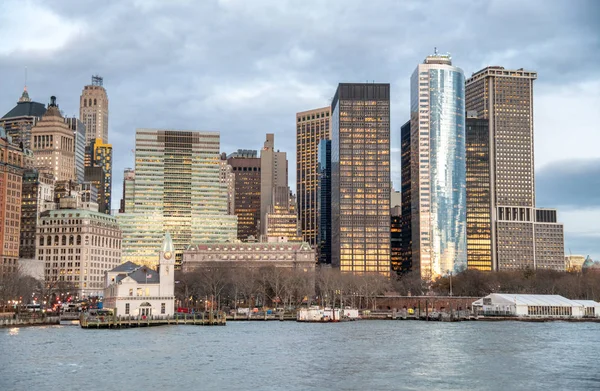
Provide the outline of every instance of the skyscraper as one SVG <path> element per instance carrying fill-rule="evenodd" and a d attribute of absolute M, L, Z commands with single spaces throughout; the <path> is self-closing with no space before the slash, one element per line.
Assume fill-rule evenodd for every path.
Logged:
<path fill-rule="evenodd" d="M 12 142 L 12 137 L 7 135 L 3 128 L 0 127 L 0 275 L 15 272 L 17 269 L 17 261 L 19 257 L 20 233 L 21 207 L 21 195 L 23 168 L 23 152 L 21 148 Z"/>
<path fill-rule="evenodd" d="M 237 238 L 243 241 L 248 241 L 249 236 L 257 240 L 260 238 L 259 226 L 261 206 L 261 159 L 257 157 L 257 151 L 253 150 L 240 150 L 229 155 L 227 162 L 232 167 L 235 178 L 235 214 L 238 219 L 238 227 Z"/>
<path fill-rule="evenodd" d="M 109 102 L 106 90 L 103 86 L 103 77 L 97 76 L 92 76 L 92 80 L 91 84 L 85 86 L 80 97 L 80 120 L 85 124 L 86 130 L 86 146 L 96 139 L 101 139 L 103 143 L 108 143 L 108 128 Z"/>
<path fill-rule="evenodd" d="M 449 55 L 439 55 L 436 50 L 434 55 L 428 56 L 423 63 L 418 65 L 411 78 L 411 120 L 410 125 L 411 157 L 411 207 L 412 261 L 413 269 L 419 269 L 422 279 L 434 279 L 452 272 L 457 273 L 467 267 L 466 240 L 466 189 L 464 79 L 463 71 L 453 65 Z"/>
<path fill-rule="evenodd" d="M 26 169 L 23 174 L 21 196 L 22 200 L 21 207 L 20 251 L 19 252 L 19 258 L 34 259 L 36 255 L 36 232 L 40 214 L 43 208 L 43 203 L 54 201 L 54 179 L 52 175 L 48 173 L 41 173 L 34 169 Z"/>
<path fill-rule="evenodd" d="M 318 151 L 318 184 L 317 191 L 319 227 L 318 244 L 318 253 L 319 263 L 324 264 L 331 264 L 331 207 L 331 140 L 324 139 L 319 142 Z"/>
<path fill-rule="evenodd" d="M 301 238 L 299 234 L 298 218 L 296 212 L 296 199 L 291 193 L 288 186 L 277 186 L 272 189 L 273 194 L 272 199 L 272 203 L 264 221 L 265 233 L 262 238 L 262 241 L 269 242 L 300 242 Z"/>
<path fill-rule="evenodd" d="M 161 241 L 167 231 L 171 233 L 175 247 L 176 262 L 180 264 L 182 251 L 192 243 L 217 243 L 236 240 L 237 217 L 228 214 L 227 203 L 227 186 L 220 182 L 219 132 L 209 132 L 147 129 L 137 129 L 136 134 L 136 160 L 132 210 L 117 216 L 123 231 L 123 260 L 154 267 L 158 262 L 157 256 Z"/>
<path fill-rule="evenodd" d="M 85 180 L 93 183 L 96 187 L 98 191 L 98 195 L 99 213 L 111 214 L 112 176 L 112 144 L 103 143 L 101 139 L 94 139 L 86 146 L 85 155 Z"/>
<path fill-rule="evenodd" d="M 296 156 L 296 189 L 298 204 L 298 214 L 303 240 L 315 247 L 319 231 L 317 187 L 319 178 L 318 167 L 318 147 L 321 140 L 330 139 L 330 106 L 317 109 L 296 113 L 296 145 L 297 149 Z"/>
<path fill-rule="evenodd" d="M 261 235 L 266 235 L 266 224 L 265 226 L 266 215 L 271 209 L 274 203 L 273 196 L 273 188 L 278 187 L 288 187 L 288 167 L 287 156 L 285 152 L 276 151 L 274 145 L 274 134 L 267 134 L 264 146 L 260 153 L 261 167 L 261 192 L 260 197 L 261 201 L 260 214 Z"/>
<path fill-rule="evenodd" d="M 221 183 L 227 187 L 227 198 L 228 212 L 231 216 L 235 214 L 235 175 L 232 166 L 228 164 L 227 159 L 226 153 L 222 153 L 220 160 L 220 179 Z"/>
<path fill-rule="evenodd" d="M 18 100 L 17 105 L 0 119 L 0 127 L 3 127 L 7 135 L 12 137 L 12 142 L 18 145 L 22 142 L 25 149 L 31 149 L 31 129 L 44 114 L 46 112 L 46 108 L 44 104 L 32 101 L 30 98 L 26 86 L 21 96 Z"/>
<path fill-rule="evenodd" d="M 135 178 L 135 171 L 129 167 L 124 170 L 123 180 L 122 197 L 120 204 L 120 208 L 119 213 L 124 213 L 133 210 L 133 194 Z"/>
<path fill-rule="evenodd" d="M 563 226 L 556 221 L 556 211 L 535 209 L 534 153 L 533 112 L 533 83 L 537 78 L 537 73 L 521 69 L 515 70 L 508 70 L 498 66 L 492 66 L 476 72 L 466 81 L 466 110 L 477 112 L 477 117 L 489 120 L 489 146 L 491 237 L 491 269 L 496 270 L 517 269 L 525 267 L 564 270 L 564 249 Z M 481 268 L 474 263 L 473 267 Z"/>
<path fill-rule="evenodd" d="M 73 131 L 66 122 L 60 112 L 56 101 L 56 97 L 52 96 L 51 101 L 44 115 L 31 130 L 32 146 L 35 160 L 34 165 L 40 172 L 46 172 L 52 174 L 55 180 L 60 181 L 75 181 L 75 139 Z"/>
<path fill-rule="evenodd" d="M 83 183 L 85 175 L 85 166 L 86 132 L 85 125 L 78 119 L 73 117 L 71 118 L 65 118 L 68 125 L 72 130 L 74 135 L 75 145 L 75 180 L 79 183 Z"/>
<path fill-rule="evenodd" d="M 412 167 L 411 164 L 411 136 L 410 119 L 401 128 L 401 205 L 400 234 L 401 238 L 400 243 L 400 273 L 405 273 L 414 270 L 418 270 L 418 265 L 413 269 L 412 254 L 413 250 L 412 245 L 412 208 L 411 185 L 412 187 L 411 172 Z"/>
<path fill-rule="evenodd" d="M 332 141 L 331 152 L 332 174 L 332 266 L 337 267 L 343 272 L 353 272 L 358 273 L 373 272 L 389 274 L 390 266 L 390 84 L 366 84 L 340 83 L 332 101 L 331 128 Z"/>

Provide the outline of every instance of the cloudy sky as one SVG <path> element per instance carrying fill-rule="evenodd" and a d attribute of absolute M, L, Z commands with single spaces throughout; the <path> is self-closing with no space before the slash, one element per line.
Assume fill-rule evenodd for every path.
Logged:
<path fill-rule="evenodd" d="M 535 92 L 535 149 L 538 206 L 559 208 L 559 219 L 565 223 L 566 253 L 600 256 L 600 1 L 589 0 L 391 1 L 174 0 L 90 1 L 73 0 L 47 1 L 1 0 L 0 5 L 0 116 L 14 107 L 24 85 L 24 67 L 28 67 L 28 89 L 33 100 L 45 103 L 55 94 L 65 115 L 77 115 L 80 91 L 94 73 L 102 76 L 110 99 L 109 140 L 114 146 L 113 207 L 118 207 L 123 167 L 133 167 L 134 130 L 139 127 L 221 131 L 221 150 L 229 153 L 239 148 L 259 149 L 267 132 L 276 133 L 276 148 L 287 151 L 290 164 L 290 186 L 295 189 L 295 112 L 329 105 L 338 82 L 390 82 L 392 91 L 392 180 L 400 187 L 399 128 L 409 115 L 409 78 L 416 65 L 437 47 L 440 52 L 450 52 L 467 76 L 490 64 L 538 71 Z"/>

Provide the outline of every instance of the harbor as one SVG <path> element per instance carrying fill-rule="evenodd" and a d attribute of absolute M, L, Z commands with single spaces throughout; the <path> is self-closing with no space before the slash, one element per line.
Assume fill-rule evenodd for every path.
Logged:
<path fill-rule="evenodd" d="M 81 315 L 79 321 L 81 328 L 88 329 L 115 329 L 130 328 L 149 327 L 167 325 L 184 325 L 207 326 L 225 326 L 227 321 L 225 314 L 220 312 L 216 313 L 178 314 L 171 316 L 128 316 L 124 317 L 107 314 L 101 314 L 91 315 L 86 313 Z"/>

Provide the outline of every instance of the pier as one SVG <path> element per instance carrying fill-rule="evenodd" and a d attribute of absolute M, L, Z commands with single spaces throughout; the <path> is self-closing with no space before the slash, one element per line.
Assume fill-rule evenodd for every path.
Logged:
<path fill-rule="evenodd" d="M 201 313 L 199 314 L 179 314 L 172 316 L 114 316 L 92 317 L 82 314 L 79 320 L 81 328 L 92 329 L 115 329 L 139 327 L 148 327 L 166 325 L 185 325 L 208 326 L 226 326 L 226 316 L 222 313 L 213 314 L 211 313 Z"/>

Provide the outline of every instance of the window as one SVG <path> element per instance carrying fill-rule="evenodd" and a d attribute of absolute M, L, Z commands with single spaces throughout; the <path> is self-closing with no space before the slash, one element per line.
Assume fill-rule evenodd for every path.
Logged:
<path fill-rule="evenodd" d="M 125 314 L 128 315 L 130 314 L 130 305 L 131 304 L 127 303 L 125 305 Z"/>
<path fill-rule="evenodd" d="M 142 296 L 143 292 L 142 294 L 142 288 L 137 288 L 137 290 L 136 295 L 138 296 Z"/>
<path fill-rule="evenodd" d="M 161 314 L 165 314 L 166 312 L 166 305 L 165 303 L 161 303 Z"/>
<path fill-rule="evenodd" d="M 129 291 L 129 296 L 133 296 L 133 288 L 130 288 Z"/>

